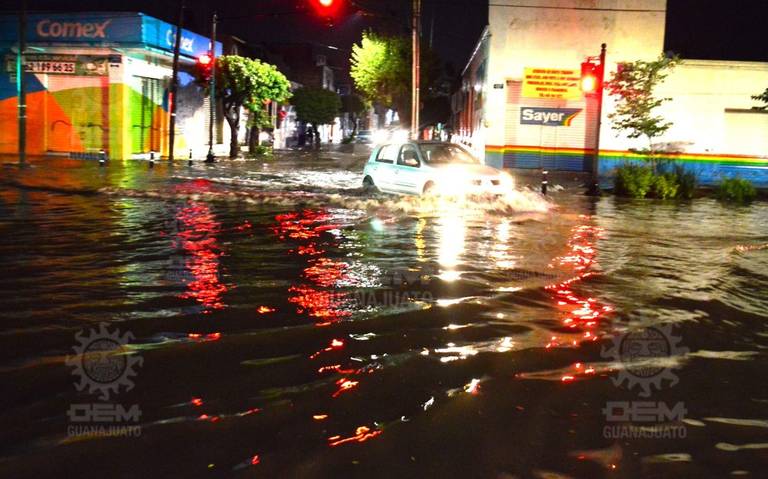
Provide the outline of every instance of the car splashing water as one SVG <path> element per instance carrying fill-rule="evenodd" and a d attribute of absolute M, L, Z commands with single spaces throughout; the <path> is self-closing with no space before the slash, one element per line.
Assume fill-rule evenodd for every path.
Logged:
<path fill-rule="evenodd" d="M 140 162 L 106 168 L 75 162 L 42 162 L 22 171 L 9 167 L 0 194 L 0 250 L 3 254 L 0 373 L 8 387 L 3 397 L 0 475 L 10 477 L 66 475 L 80 477 L 112 476 L 415 477 L 724 477 L 730 474 L 760 476 L 766 465 L 765 385 L 768 299 L 768 209 L 764 203 L 730 208 L 709 200 L 684 203 L 587 199 L 568 189 L 549 200 L 527 190 L 491 201 L 363 195 L 358 163 L 314 158 L 286 158 L 267 164 L 240 162 L 147 170 Z M 69 365 L 79 344 L 97 334 L 103 321 L 116 336 L 102 339 L 119 343 L 126 332 L 132 335 L 119 350 L 140 360 L 107 399 L 77 388 L 78 376 Z M 74 426 L 115 426 L 103 408 L 119 404 L 118 424 L 136 426 L 139 434 L 89 435 Z M 100 417 L 70 414 L 94 404 L 101 408 Z M 113 359 L 100 369 L 103 376 L 129 363 Z"/>

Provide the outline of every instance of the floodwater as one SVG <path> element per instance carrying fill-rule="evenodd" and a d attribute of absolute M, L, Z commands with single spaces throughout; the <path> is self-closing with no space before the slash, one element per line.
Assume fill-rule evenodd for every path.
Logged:
<path fill-rule="evenodd" d="M 408 477 L 518 478 L 765 477 L 768 463 L 768 205 L 759 202 L 747 207 L 724 206 L 715 201 L 671 202 L 584 198 L 570 185 L 546 199 L 526 190 L 492 204 L 362 195 L 359 161 L 298 155 L 275 162 L 222 162 L 212 166 L 109 164 L 63 160 L 39 162 L 25 169 L 4 165 L 0 185 L 0 381 L 0 477 Z"/>

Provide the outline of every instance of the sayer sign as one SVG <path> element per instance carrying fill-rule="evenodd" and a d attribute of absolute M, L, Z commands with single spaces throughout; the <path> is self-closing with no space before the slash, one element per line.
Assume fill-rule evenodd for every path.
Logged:
<path fill-rule="evenodd" d="M 521 107 L 520 114 L 520 123 L 530 125 L 557 126 L 570 126 L 573 120 L 583 109 L 553 108 Z"/>

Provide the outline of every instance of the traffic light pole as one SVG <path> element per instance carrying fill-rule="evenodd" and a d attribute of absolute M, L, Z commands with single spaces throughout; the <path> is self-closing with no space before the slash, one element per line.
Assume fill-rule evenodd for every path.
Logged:
<path fill-rule="evenodd" d="M 175 136 L 176 122 L 177 101 L 178 81 L 178 75 L 180 51 L 185 4 L 185 0 L 180 0 L 178 18 L 174 48 L 173 57 L 172 76 L 169 94 L 170 117 L 169 132 L 169 162 L 173 163 L 174 157 Z"/>
<path fill-rule="evenodd" d="M 600 138 L 602 118 L 603 92 L 606 52 L 606 45 L 604 42 L 601 46 L 601 50 L 599 58 L 599 75 L 597 91 L 597 111 L 596 132 L 595 145 L 592 159 L 590 185 L 586 194 L 593 196 L 599 196 L 601 192 L 599 184 L 599 166 L 600 144 Z"/>
<path fill-rule="evenodd" d="M 27 4 L 27 0 L 22 0 L 19 14 L 18 35 L 18 48 L 16 64 L 17 95 L 18 117 L 18 144 L 19 164 L 24 165 L 26 161 L 26 80 L 24 68 L 24 55 L 26 48 Z"/>
<path fill-rule="evenodd" d="M 209 148 L 205 163 L 212 163 L 215 161 L 215 157 L 213 149 L 214 139 L 215 106 L 216 98 L 216 53 L 215 49 L 216 43 L 216 32 L 218 19 L 217 14 L 214 12 L 212 19 L 211 42 L 211 63 L 210 97 L 209 126 Z"/>
<path fill-rule="evenodd" d="M 414 141 L 419 138 L 420 80 L 420 34 L 421 0 L 413 0 L 413 21 L 412 32 L 413 36 L 412 45 L 412 99 L 411 122 L 411 137 Z"/>

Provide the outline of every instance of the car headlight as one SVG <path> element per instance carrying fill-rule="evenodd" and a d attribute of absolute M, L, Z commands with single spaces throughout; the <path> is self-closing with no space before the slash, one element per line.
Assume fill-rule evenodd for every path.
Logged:
<path fill-rule="evenodd" d="M 458 171 L 453 171 L 451 172 L 447 172 L 441 176 L 438 182 L 437 189 L 440 194 L 447 195 L 461 195 L 466 193 L 469 184 L 465 176 Z"/>

